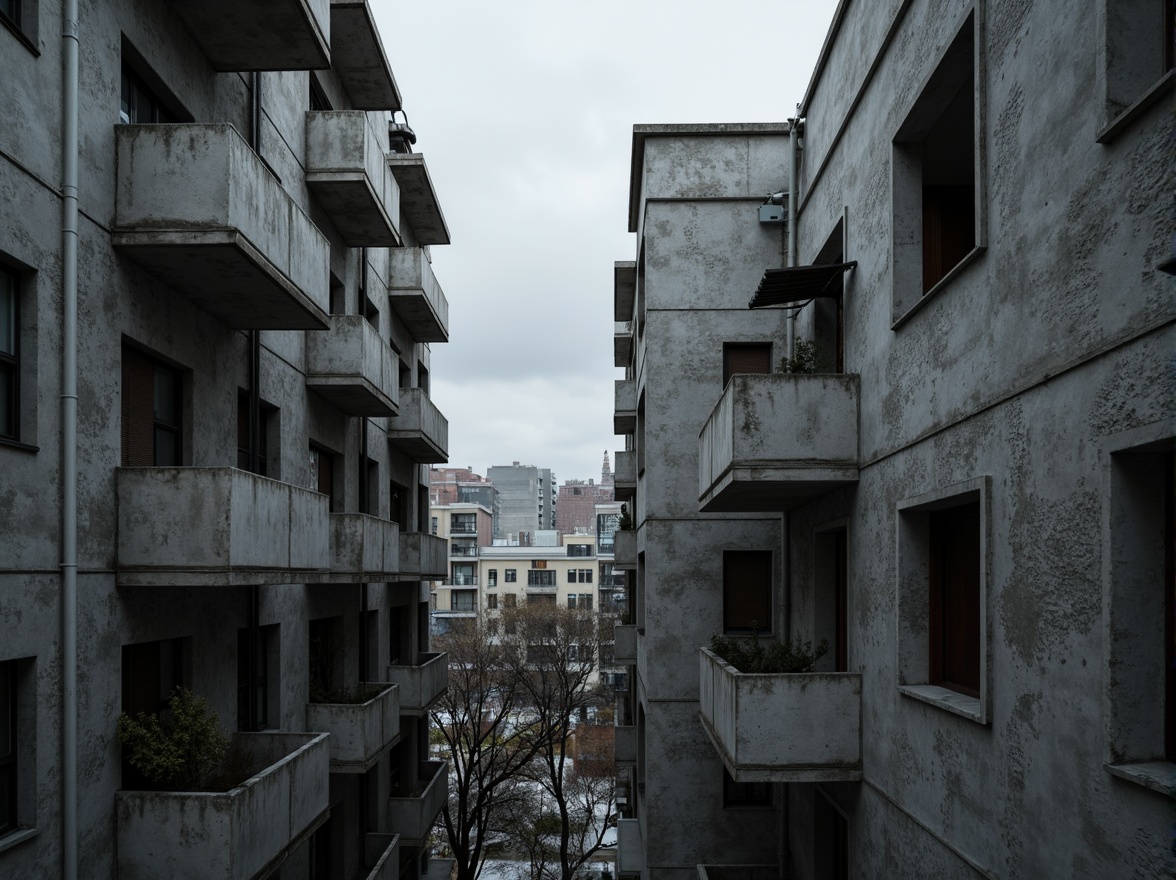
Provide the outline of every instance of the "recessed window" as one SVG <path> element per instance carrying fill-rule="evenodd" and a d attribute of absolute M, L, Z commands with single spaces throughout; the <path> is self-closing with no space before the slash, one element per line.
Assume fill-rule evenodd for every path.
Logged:
<path fill-rule="evenodd" d="M 1171 78 L 1166 76 L 1174 68 L 1174 10 L 1171 0 L 1103 0 L 1100 22 L 1104 30 L 1098 74 L 1103 83 L 1106 128 L 1096 138 L 1101 142 L 1109 142 L 1120 130 L 1170 90 Z"/>
<path fill-rule="evenodd" d="M 175 466 L 182 464 L 183 441 L 183 386 L 182 373 L 134 348 L 124 345 L 122 351 L 122 467 Z"/>
<path fill-rule="evenodd" d="M 16 829 L 18 824 L 17 811 L 19 783 L 17 673 L 15 660 L 0 663 L 0 835 Z"/>
<path fill-rule="evenodd" d="M 0 27 L 6 27 L 18 37 L 28 50 L 39 56 L 37 36 L 37 28 L 39 0 L 0 0 Z"/>
<path fill-rule="evenodd" d="M 557 571 L 537 570 L 532 569 L 528 571 L 528 578 L 527 585 L 530 587 L 553 587 L 557 585 L 556 578 Z"/>
<path fill-rule="evenodd" d="M 508 583 L 512 583 L 517 581 L 517 569 L 509 568 L 504 571 L 504 581 Z"/>
<path fill-rule="evenodd" d="M 19 279 L 17 275 L 4 267 L 0 267 L 0 438 L 19 439 L 20 378 L 19 345 L 20 329 L 19 300 Z"/>
<path fill-rule="evenodd" d="M 35 657 L 0 661 L 0 839 L 24 829 L 31 829 L 35 824 L 36 796 L 36 724 Z"/>
<path fill-rule="evenodd" d="M 976 697 L 980 694 L 980 513 L 978 500 L 960 506 L 931 512 L 928 516 L 929 538 L 929 682 Z"/>
<path fill-rule="evenodd" d="M 724 767 L 723 772 L 723 807 L 770 807 L 772 802 L 771 793 L 771 784 L 767 782 L 737 782 Z"/>
<path fill-rule="evenodd" d="M 254 466 L 252 451 L 250 418 L 251 413 L 249 392 L 239 389 L 237 415 L 237 467 L 263 476 L 278 477 L 276 456 L 272 462 L 269 453 L 271 448 L 279 447 L 278 408 L 263 401 L 259 401 L 257 433 L 257 460 Z"/>
<path fill-rule="evenodd" d="M 279 624 L 257 627 L 254 639 L 248 628 L 238 629 L 238 730 L 245 731 L 264 730 L 280 726 L 278 700 L 280 692 L 278 676 L 281 667 L 279 648 Z"/>
<path fill-rule="evenodd" d="M 725 633 L 770 633 L 772 629 L 771 605 L 772 601 L 772 551 L 726 551 L 723 555 L 723 627 Z"/>
<path fill-rule="evenodd" d="M 487 608 L 493 610 L 498 608 L 498 594 L 487 594 Z"/>
<path fill-rule="evenodd" d="M 123 646 L 121 659 L 122 711 L 132 716 L 141 713 L 158 715 L 166 709 L 175 689 L 188 686 L 186 639 L 176 638 Z M 148 781 L 142 773 L 131 766 L 124 756 L 122 767 L 122 788 L 127 789 L 142 789 L 148 787 Z"/>
<path fill-rule="evenodd" d="M 309 488 L 327 496 L 329 513 L 335 510 L 335 498 L 334 477 L 336 456 L 327 450 L 312 443 L 309 448 L 309 467 L 310 471 Z"/>
<path fill-rule="evenodd" d="M 487 587 L 493 587 L 497 586 L 498 578 L 498 574 L 497 569 L 488 569 L 487 574 Z"/>
<path fill-rule="evenodd" d="M 771 355 L 772 349 L 771 342 L 766 343 L 723 343 L 723 374 L 722 381 L 724 389 L 733 374 L 766 374 L 772 372 Z"/>
<path fill-rule="evenodd" d="M 175 116 L 155 93 L 136 72 L 124 65 L 122 70 L 121 89 L 120 122 L 127 124 L 146 124 L 169 123 L 177 121 Z"/>

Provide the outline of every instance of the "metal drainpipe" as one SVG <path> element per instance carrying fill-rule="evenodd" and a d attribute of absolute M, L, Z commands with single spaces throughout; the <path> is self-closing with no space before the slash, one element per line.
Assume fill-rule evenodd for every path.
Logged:
<path fill-rule="evenodd" d="M 369 675 L 366 619 L 367 615 L 367 584 L 362 582 L 359 586 L 360 610 L 360 621 L 358 643 L 360 655 L 359 660 L 359 670 L 361 683 L 367 681 Z M 369 504 L 368 467 L 368 417 L 362 417 L 360 424 L 361 433 L 360 488 L 361 510 L 370 514 Z M 360 296 L 365 298 L 369 280 L 368 273 L 367 248 L 363 246 L 360 250 L 361 266 L 360 276 L 362 288 Z M 360 314 L 366 319 L 366 302 L 359 302 Z"/>
<path fill-rule="evenodd" d="M 62 799 L 63 877 L 67 880 L 76 880 L 78 872 L 78 781 L 77 734 L 78 697 L 77 682 L 78 651 L 77 640 L 77 414 L 78 146 L 79 33 L 77 0 L 64 0 L 62 37 L 63 63 L 63 100 L 62 263 L 63 319 L 61 411 L 62 423 L 62 680 Z"/>
<path fill-rule="evenodd" d="M 249 370 L 248 410 L 249 452 L 248 468 L 252 474 L 260 474 L 259 444 L 261 431 L 260 418 L 260 330 L 248 330 L 248 342 L 250 363 Z M 259 715 L 256 699 L 256 690 L 260 636 L 260 585 L 253 585 L 250 589 L 247 629 L 247 649 L 246 668 L 249 685 L 246 722 L 249 731 L 259 730 Z M 260 72 L 254 71 L 251 75 L 251 146 L 257 155 L 261 157 L 261 123 Z"/>

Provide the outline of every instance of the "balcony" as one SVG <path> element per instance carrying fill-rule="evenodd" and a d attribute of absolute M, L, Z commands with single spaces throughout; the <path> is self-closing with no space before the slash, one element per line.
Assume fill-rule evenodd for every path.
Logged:
<path fill-rule="evenodd" d="M 390 827 L 399 834 L 404 846 L 423 846 L 426 842 L 430 829 L 446 802 L 448 794 L 448 765 L 441 761 L 421 763 L 421 786 L 409 795 L 388 797 L 388 819 Z"/>
<path fill-rule="evenodd" d="M 354 247 L 394 247 L 399 245 L 399 188 L 387 167 L 386 150 L 372 125 L 368 114 L 362 110 L 310 111 L 305 114 L 306 160 L 305 179 L 308 187 L 347 245 Z"/>
<path fill-rule="evenodd" d="M 632 322 L 616 322 L 614 330 L 614 367 L 623 368 L 628 366 L 632 357 L 633 347 L 633 337 Z"/>
<path fill-rule="evenodd" d="M 448 342 L 448 302 L 435 276 L 427 252 L 419 247 L 404 247 L 388 252 L 388 292 L 390 305 L 418 342 Z"/>
<path fill-rule="evenodd" d="M 800 782 L 855 781 L 861 780 L 861 673 L 741 674 L 708 649 L 700 649 L 700 717 L 705 728 L 732 777 L 739 782 Z"/>
<path fill-rule="evenodd" d="M 364 866 L 368 871 L 363 880 L 399 880 L 399 836 L 395 834 L 367 833 L 364 839 Z"/>
<path fill-rule="evenodd" d="M 706 512 L 783 511 L 835 489 L 858 482 L 858 375 L 801 375 L 734 375 L 699 435 L 699 508 Z"/>
<path fill-rule="evenodd" d="M 637 661 L 637 626 L 632 624 L 614 626 L 614 633 L 615 644 L 614 653 L 614 660 L 616 664 L 630 666 L 635 665 Z"/>
<path fill-rule="evenodd" d="M 644 844 L 638 819 L 619 819 L 617 825 L 616 867 L 618 876 L 633 874 L 643 874 L 647 869 Z"/>
<path fill-rule="evenodd" d="M 340 75 L 353 107 L 364 110 L 396 112 L 402 108 L 401 96 L 383 48 L 383 44 L 366 0 L 330 0 L 331 67 Z"/>
<path fill-rule="evenodd" d="M 417 663 L 413 665 L 394 665 L 388 667 L 387 676 L 389 681 L 399 686 L 400 711 L 404 715 L 423 716 L 428 710 L 447 690 L 448 678 L 448 653 L 422 653 L 417 655 Z"/>
<path fill-rule="evenodd" d="M 477 546 L 467 546 L 451 543 L 450 546 L 450 558 L 466 558 L 477 557 Z"/>
<path fill-rule="evenodd" d="M 115 125 L 117 158 L 115 214 L 111 239 L 114 247 L 201 307 L 236 329 L 327 329 L 329 287 L 329 243 L 234 128 L 227 124 Z M 265 8 L 276 4 L 234 4 L 233 8 Z M 173 8 L 204 9 L 206 4 L 184 3 Z"/>
<path fill-rule="evenodd" d="M 448 422 L 426 394 L 419 388 L 402 388 L 400 392 L 400 408 L 397 417 L 389 422 L 388 442 L 417 463 L 428 464 L 447 462 L 448 432 Z"/>
<path fill-rule="evenodd" d="M 442 579 L 448 576 L 447 548 L 445 539 L 420 532 L 401 532 L 399 538 L 400 549 L 399 572 L 399 580 L 425 580 Z"/>
<path fill-rule="evenodd" d="M 403 213 L 411 226 L 416 245 L 450 244 L 450 236 L 423 155 L 418 153 L 408 154 L 391 154 L 387 157 L 390 168 L 400 187 Z"/>
<path fill-rule="evenodd" d="M 614 535 L 614 560 L 613 564 L 614 570 L 625 571 L 636 570 L 637 554 L 637 536 L 635 530 L 618 530 Z"/>
<path fill-rule="evenodd" d="M 615 466 L 614 475 L 615 497 L 617 501 L 627 502 L 631 505 L 635 499 L 637 484 L 637 464 L 635 451 L 616 451 L 615 456 Z M 629 510 L 632 514 L 632 506 Z"/>
<path fill-rule="evenodd" d="M 215 70 L 229 72 L 325 69 L 330 66 L 331 19 L 328 12 L 329 0 L 260 0 L 244 3 L 234 0 L 202 0 L 202 2 L 173 2 L 169 6 L 183 21 L 192 37 Z"/>
<path fill-rule="evenodd" d="M 637 278 L 637 272 L 636 263 L 632 261 L 619 261 L 614 263 L 614 322 L 630 322 L 634 316 L 634 307 Z"/>
<path fill-rule="evenodd" d="M 349 415 L 374 417 L 395 416 L 398 411 L 398 359 L 388 344 L 365 318 L 359 315 L 335 315 L 330 317 L 330 328 L 324 333 L 306 334 L 307 373 L 305 385 Z"/>
<path fill-rule="evenodd" d="M 328 807 L 329 749 L 327 733 L 234 733 L 233 749 L 242 755 L 254 774 L 227 792 L 117 791 L 116 806 L 118 876 L 124 880 L 145 880 L 166 877 L 176 880 L 248 880 L 264 869 L 276 865 L 323 821 Z"/>
<path fill-rule="evenodd" d="M 117 519 L 117 583 L 121 586 L 226 586 L 318 582 L 326 578 L 330 565 L 328 498 L 316 492 L 232 468 L 146 467 L 116 469 Z"/>
<path fill-rule="evenodd" d="M 364 583 L 394 580 L 399 573 L 400 557 L 399 525 L 383 518 L 359 513 L 330 513 L 329 517 L 330 529 L 330 583 Z"/>
<path fill-rule="evenodd" d="M 637 396 L 635 380 L 615 380 L 614 433 L 619 434 L 634 434 L 636 426 Z"/>
<path fill-rule="evenodd" d="M 365 773 L 393 746 L 400 736 L 398 688 L 392 684 L 362 685 L 366 688 L 379 687 L 379 693 L 362 703 L 308 703 L 306 710 L 307 730 L 330 733 L 329 748 L 331 772 L 352 773 Z"/>
<path fill-rule="evenodd" d="M 614 727 L 615 739 L 614 755 L 616 764 L 620 767 L 631 767 L 636 766 L 638 749 L 637 730 L 636 726 L 618 726 Z"/>
<path fill-rule="evenodd" d="M 456 522 L 451 523 L 450 532 L 450 536 L 476 536 L 478 531 L 476 522 Z"/>
<path fill-rule="evenodd" d="M 442 586 L 458 588 L 467 587 L 478 587 L 478 577 L 475 575 L 453 575 L 443 582 Z"/>

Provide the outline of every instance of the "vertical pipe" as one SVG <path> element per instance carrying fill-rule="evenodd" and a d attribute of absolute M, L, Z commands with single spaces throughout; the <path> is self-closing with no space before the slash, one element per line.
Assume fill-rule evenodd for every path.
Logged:
<path fill-rule="evenodd" d="M 246 651 L 247 699 L 246 726 L 249 731 L 257 731 L 260 726 L 260 717 L 256 691 L 259 667 L 258 659 L 260 648 L 260 585 L 253 585 L 250 589 L 247 628 Z M 260 330 L 250 330 L 248 334 L 249 363 L 248 416 L 249 451 L 248 468 L 251 473 L 260 474 Z M 261 156 L 261 121 L 260 72 L 254 71 L 251 75 L 251 121 L 250 144 L 256 155 Z"/>
<path fill-rule="evenodd" d="M 62 706 L 62 819 L 63 878 L 76 880 L 78 872 L 78 790 L 77 727 L 78 703 L 77 674 L 78 658 L 77 623 L 77 322 L 79 45 L 78 0 L 64 0 L 62 37 L 63 67 L 62 194 L 62 286 L 63 290 L 61 415 L 62 421 Z"/>
<path fill-rule="evenodd" d="M 799 165 L 798 160 L 800 119 L 794 118 L 789 120 L 789 191 L 787 203 L 787 222 L 788 234 L 787 267 L 798 266 L 797 207 L 799 192 Z M 789 360 L 795 356 L 795 309 L 791 309 L 786 320 L 786 350 Z"/>

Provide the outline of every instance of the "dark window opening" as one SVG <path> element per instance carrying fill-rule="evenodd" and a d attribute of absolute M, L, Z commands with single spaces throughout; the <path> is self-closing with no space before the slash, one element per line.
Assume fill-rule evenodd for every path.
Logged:
<path fill-rule="evenodd" d="M 250 663 L 250 633 L 248 628 L 238 629 L 238 643 L 237 664 L 238 674 L 237 715 L 238 731 L 263 730 L 278 726 L 275 702 L 277 695 L 277 683 L 275 677 L 279 669 L 278 644 L 278 624 L 258 627 L 252 667 Z M 250 703 L 254 713 L 252 726 L 250 726 Z"/>
<path fill-rule="evenodd" d="M 177 121 L 176 115 L 165 106 L 163 102 L 137 73 L 124 64 L 121 76 L 121 92 L 120 121 L 125 124 L 147 124 L 172 123 Z"/>
<path fill-rule="evenodd" d="M 0 834 L 16 829 L 18 820 L 18 725 L 17 721 L 18 701 L 17 660 L 11 660 L 0 663 Z"/>
<path fill-rule="evenodd" d="M 121 403 L 122 467 L 177 466 L 182 464 L 182 412 L 183 398 L 181 373 L 153 359 L 136 349 L 124 345 L 122 351 L 122 399 Z"/>
<path fill-rule="evenodd" d="M 336 509 L 334 488 L 335 478 L 335 466 L 336 456 L 330 452 L 311 443 L 309 450 L 310 472 L 310 488 L 327 496 L 329 513 Z"/>
<path fill-rule="evenodd" d="M 429 371 L 422 363 L 418 361 L 418 381 L 417 385 L 426 396 L 430 393 L 430 382 Z"/>
<path fill-rule="evenodd" d="M 254 472 L 262 476 L 272 476 L 275 472 L 269 459 L 269 439 L 274 430 L 277 417 L 277 408 L 261 400 L 259 411 L 259 430 L 257 454 L 257 466 Z M 253 470 L 251 466 L 252 452 L 250 440 L 250 409 L 248 392 L 239 389 L 237 413 L 237 468 L 244 470 Z"/>
<path fill-rule="evenodd" d="M 308 645 L 309 659 L 309 686 L 311 702 L 329 702 L 332 695 L 344 687 L 341 629 L 343 624 L 341 616 L 311 620 L 308 627 L 309 631 Z"/>
<path fill-rule="evenodd" d="M 979 501 L 967 505 L 929 512 L 929 646 L 929 682 L 975 697 L 980 694 L 980 510 Z"/>
<path fill-rule="evenodd" d="M 122 693 L 122 711 L 130 715 L 142 713 L 158 715 L 167 710 L 169 701 L 176 689 L 186 687 L 186 680 L 184 640 L 177 638 L 123 646 L 121 675 Z M 141 772 L 132 767 L 124 756 L 122 763 L 122 788 L 127 789 L 141 789 L 149 787 L 148 781 Z"/>
<path fill-rule="evenodd" d="M 19 439 L 19 323 L 20 319 L 19 304 L 19 280 L 15 273 L 0 266 L 0 437 Z"/>
<path fill-rule="evenodd" d="M 723 343 L 723 388 L 727 385 L 732 375 L 739 374 L 766 374 L 772 372 L 771 355 L 772 348 L 771 343 Z"/>
<path fill-rule="evenodd" d="M 1164 457 L 1164 544 L 1165 548 L 1164 571 L 1165 625 L 1165 754 L 1168 761 L 1176 762 L 1176 453 L 1169 452 Z"/>
<path fill-rule="evenodd" d="M 970 75 L 922 142 L 923 293 L 927 292 L 937 283 L 975 247 L 975 195 L 974 108 L 973 81 Z"/>
<path fill-rule="evenodd" d="M 772 801 L 771 794 L 771 784 L 767 782 L 736 782 L 724 767 L 723 772 L 723 807 L 770 806 Z"/>
<path fill-rule="evenodd" d="M 814 879 L 819 880 L 849 880 L 849 822 L 827 799 L 823 794 L 817 792 L 815 796 L 814 811 Z"/>
<path fill-rule="evenodd" d="M 309 109 L 313 111 L 328 111 L 333 109 L 330 102 L 315 75 L 312 72 L 309 76 Z"/>
<path fill-rule="evenodd" d="M 21 26 L 21 0 L 0 0 L 0 15 L 4 16 L 13 24 L 18 28 Z"/>
<path fill-rule="evenodd" d="M 772 591 L 772 551 L 726 551 L 723 555 L 723 621 L 724 631 L 730 633 L 770 633 L 772 629 L 771 609 Z"/>

